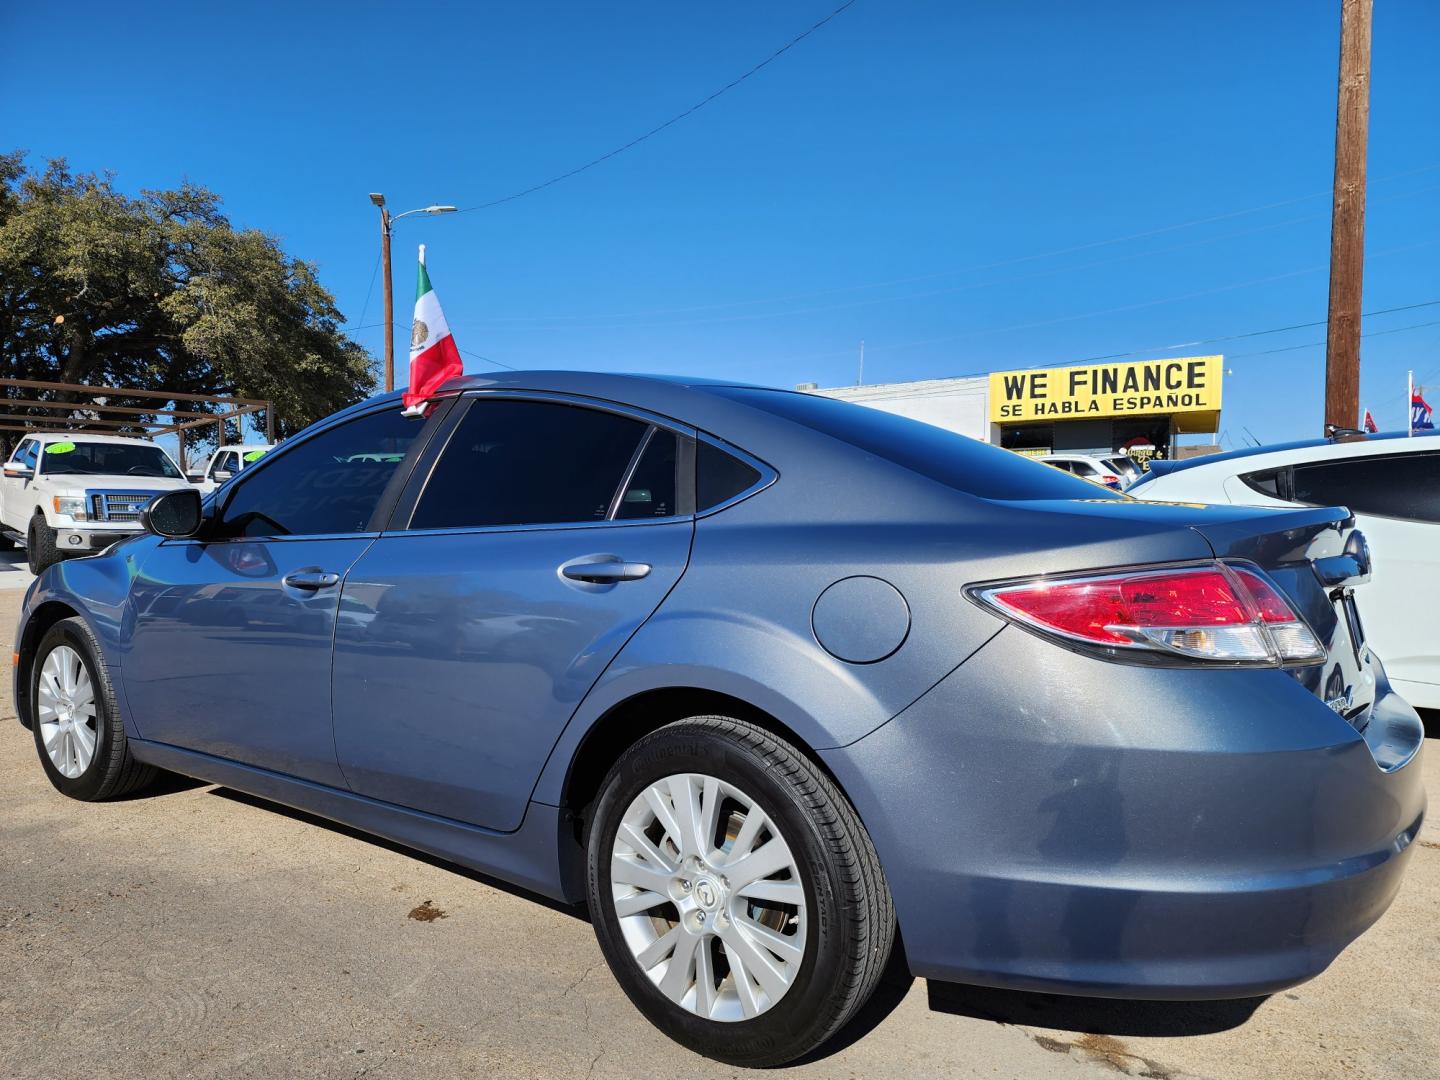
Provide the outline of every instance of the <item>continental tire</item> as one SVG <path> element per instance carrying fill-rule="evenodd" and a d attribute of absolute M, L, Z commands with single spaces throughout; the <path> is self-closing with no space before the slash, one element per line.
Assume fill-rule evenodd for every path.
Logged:
<path fill-rule="evenodd" d="M 782 1066 L 817 1048 L 844 1026 L 869 999 L 886 967 L 896 932 L 892 901 L 871 840 L 847 800 L 824 773 L 794 747 L 755 724 L 720 716 L 699 716 L 668 725 L 637 741 L 610 770 L 597 801 L 587 837 L 589 903 L 597 936 L 611 969 L 633 1003 L 669 1037 L 699 1053 L 740 1067 Z"/>

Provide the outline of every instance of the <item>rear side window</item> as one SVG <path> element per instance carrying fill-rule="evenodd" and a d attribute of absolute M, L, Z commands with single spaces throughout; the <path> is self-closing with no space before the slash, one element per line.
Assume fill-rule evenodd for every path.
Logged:
<path fill-rule="evenodd" d="M 1276 468 L 1241 475 L 1240 479 L 1245 485 L 1258 493 L 1277 499 L 1283 499 L 1287 498 L 1285 491 L 1285 468 Z"/>
<path fill-rule="evenodd" d="M 696 512 L 703 512 L 743 493 L 761 480 L 761 474 L 751 465 L 701 439 L 697 444 L 696 457 Z"/>
<path fill-rule="evenodd" d="M 645 422 L 589 408 L 547 402 L 481 399 L 473 402 L 445 446 L 409 522 L 412 529 L 489 527 L 534 524 L 564 524 L 606 520 L 612 500 L 649 426 Z M 659 494 L 674 504 L 672 459 L 670 489 Z M 656 489 L 650 488 L 652 509 Z"/>
<path fill-rule="evenodd" d="M 655 428 L 631 477 L 625 488 L 615 514 L 616 520 L 633 520 L 670 516 L 676 513 L 677 436 L 671 431 Z"/>
<path fill-rule="evenodd" d="M 947 486 L 982 498 L 1000 500 L 1070 499 L 1125 499 L 1123 495 L 1067 475 L 1016 454 L 928 424 L 863 406 L 811 394 L 743 387 L 708 387 L 707 391 L 746 404 L 829 436 Z"/>
<path fill-rule="evenodd" d="M 1292 470 L 1293 499 L 1297 501 L 1317 505 L 1343 505 L 1355 512 L 1440 524 L 1440 451 L 1392 455 L 1355 457 L 1295 466 Z"/>

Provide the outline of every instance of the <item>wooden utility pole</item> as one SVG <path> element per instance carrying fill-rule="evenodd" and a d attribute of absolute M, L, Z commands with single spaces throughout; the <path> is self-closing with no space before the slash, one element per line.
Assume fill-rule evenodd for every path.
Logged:
<path fill-rule="evenodd" d="M 1360 347 L 1371 43 L 1372 0 L 1341 0 L 1341 35 L 1332 223 L 1332 237 L 1326 363 L 1325 424 L 1352 429 L 1358 424 Z"/>
<path fill-rule="evenodd" d="M 382 193 L 371 193 L 369 199 L 380 211 L 380 222 L 381 230 L 385 344 L 384 367 L 384 389 L 388 392 L 394 389 L 393 308 L 393 288 L 391 266 L 391 233 L 392 219 Z"/>

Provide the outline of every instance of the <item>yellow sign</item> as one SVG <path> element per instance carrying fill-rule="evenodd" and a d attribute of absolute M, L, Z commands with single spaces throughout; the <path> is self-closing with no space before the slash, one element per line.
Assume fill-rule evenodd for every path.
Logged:
<path fill-rule="evenodd" d="M 989 377 L 989 421 L 999 424 L 1042 421 L 1103 418 L 1147 414 L 1217 414 L 1221 406 L 1222 357 L 1218 355 L 991 373 Z M 1177 421 L 1183 431 L 1214 430 L 1214 418 L 1191 417 L 1190 422 Z"/>

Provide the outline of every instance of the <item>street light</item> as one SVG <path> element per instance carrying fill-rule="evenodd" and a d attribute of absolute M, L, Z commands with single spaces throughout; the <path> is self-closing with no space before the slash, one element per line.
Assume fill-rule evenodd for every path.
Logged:
<path fill-rule="evenodd" d="M 384 372 L 384 388 L 387 392 L 394 389 L 393 308 L 393 288 L 391 266 L 391 229 L 394 222 L 415 214 L 441 214 L 457 212 L 456 206 L 435 204 L 391 216 L 386 206 L 384 194 L 371 192 L 369 196 L 371 202 L 381 211 L 382 256 L 384 283 L 385 361 Z"/>

